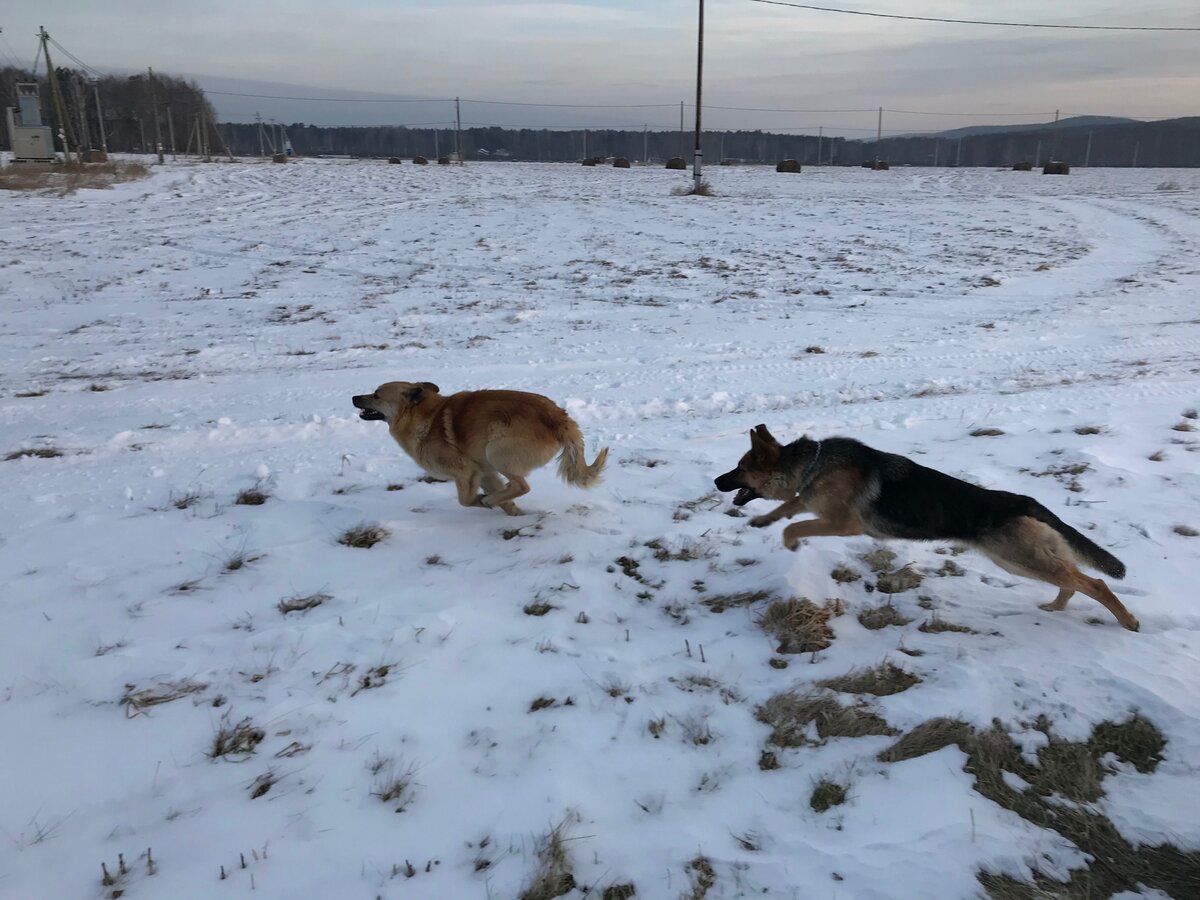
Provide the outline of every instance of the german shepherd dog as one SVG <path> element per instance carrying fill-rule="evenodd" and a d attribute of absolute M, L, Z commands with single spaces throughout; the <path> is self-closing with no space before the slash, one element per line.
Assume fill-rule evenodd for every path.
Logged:
<path fill-rule="evenodd" d="M 1102 579 L 1087 576 L 1077 567 L 1084 563 L 1114 578 L 1124 578 L 1125 565 L 1029 496 L 979 487 L 895 454 L 878 451 L 851 438 L 833 437 L 817 441 L 804 437 L 783 446 L 760 424 L 750 432 L 751 446 L 736 468 L 714 480 L 720 492 L 737 491 L 732 503 L 740 507 L 757 498 L 785 501 L 773 511 L 752 518 L 749 524 L 760 528 L 804 512 L 815 513 L 817 518 L 787 525 L 782 535 L 785 547 L 794 551 L 804 537 L 869 535 L 878 539 L 955 540 L 977 549 L 1007 572 L 1050 583 L 1060 589 L 1056 599 L 1040 607 L 1049 611 L 1062 611 L 1077 590 L 1103 604 L 1127 630 L 1137 631 L 1140 625 Z"/>
<path fill-rule="evenodd" d="M 510 516 L 523 514 L 513 501 L 531 490 L 525 476 L 548 463 L 561 450 L 558 472 L 566 483 L 587 489 L 599 481 L 609 449 L 602 449 L 590 466 L 585 463 L 583 436 L 577 424 L 549 398 L 535 393 L 501 390 L 469 391 L 442 396 L 436 383 L 389 382 L 379 386 L 373 393 L 351 397 L 363 420 L 387 421 L 391 436 L 419 466 L 434 477 L 454 481 L 462 506 L 498 507 Z"/>

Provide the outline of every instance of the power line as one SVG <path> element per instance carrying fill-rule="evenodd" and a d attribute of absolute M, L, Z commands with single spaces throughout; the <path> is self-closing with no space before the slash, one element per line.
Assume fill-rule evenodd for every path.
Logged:
<path fill-rule="evenodd" d="M 1158 26 L 1082 25 L 976 20 L 926 16 L 906 15 L 837 8 L 789 2 L 783 0 L 748 0 L 751 2 L 809 10 L 842 14 L 911 21 L 1005 27 L 1061 29 L 1071 30 L 1125 31 L 1177 32 L 1200 32 L 1200 27 Z"/>

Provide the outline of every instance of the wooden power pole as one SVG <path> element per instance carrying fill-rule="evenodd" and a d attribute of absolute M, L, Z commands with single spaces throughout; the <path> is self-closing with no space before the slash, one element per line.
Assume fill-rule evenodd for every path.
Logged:
<path fill-rule="evenodd" d="M 695 140 L 693 168 L 694 192 L 699 193 L 701 188 L 702 176 L 702 79 L 704 24 L 704 0 L 699 0 L 698 40 L 697 61 Z"/>

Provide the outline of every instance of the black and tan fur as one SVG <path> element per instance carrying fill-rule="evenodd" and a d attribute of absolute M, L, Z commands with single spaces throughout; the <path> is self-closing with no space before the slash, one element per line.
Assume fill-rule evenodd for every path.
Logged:
<path fill-rule="evenodd" d="M 427 382 L 388 382 L 371 393 L 351 398 L 362 419 L 388 421 L 390 434 L 417 464 L 434 477 L 455 481 L 459 502 L 465 506 L 498 507 L 512 517 L 522 513 L 513 501 L 530 490 L 526 475 L 545 465 L 561 450 L 558 473 L 567 483 L 588 489 L 599 481 L 608 454 L 606 447 L 589 466 L 584 459 L 584 439 L 576 422 L 550 399 L 536 393 L 502 390 L 469 391 L 442 396 L 437 385 Z"/>
<path fill-rule="evenodd" d="M 815 513 L 816 518 L 788 525 L 782 534 L 785 547 L 794 551 L 804 537 L 868 535 L 879 539 L 956 540 L 977 549 L 1006 571 L 1058 586 L 1059 595 L 1041 609 L 1061 611 L 1077 590 L 1103 604 L 1125 628 L 1136 631 L 1140 625 L 1103 580 L 1085 575 L 1078 567 L 1084 563 L 1116 579 L 1125 577 L 1125 565 L 1029 496 L 979 487 L 895 454 L 881 452 L 850 438 L 834 437 L 816 441 L 804 437 L 784 447 L 761 424 L 751 431 L 751 447 L 735 469 L 714 480 L 719 491 L 738 491 L 733 501 L 738 507 L 758 497 L 783 501 L 776 509 L 750 520 L 751 525 L 760 528 L 804 512 Z"/>

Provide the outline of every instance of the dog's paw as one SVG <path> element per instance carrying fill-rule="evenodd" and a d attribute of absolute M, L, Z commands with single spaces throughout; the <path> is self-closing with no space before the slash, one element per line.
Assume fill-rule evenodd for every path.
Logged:
<path fill-rule="evenodd" d="M 756 528 L 766 527 L 773 523 L 774 519 L 766 515 L 760 515 L 750 518 L 749 525 Z"/>
<path fill-rule="evenodd" d="M 491 509 L 492 505 L 489 501 L 487 495 L 482 493 L 476 496 L 474 505 L 481 507 Z"/>
<path fill-rule="evenodd" d="M 792 530 L 792 526 L 784 529 L 783 536 L 783 544 L 785 548 L 791 551 L 797 550 L 801 543 L 800 537 Z"/>

